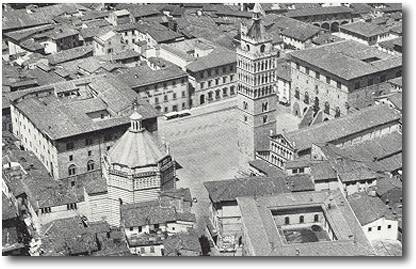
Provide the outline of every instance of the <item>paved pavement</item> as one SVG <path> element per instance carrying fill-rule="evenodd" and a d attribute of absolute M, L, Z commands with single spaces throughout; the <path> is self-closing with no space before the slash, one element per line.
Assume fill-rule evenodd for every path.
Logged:
<path fill-rule="evenodd" d="M 179 179 L 177 183 L 177 187 L 189 187 L 193 196 L 197 198 L 198 202 L 192 206 L 197 217 L 197 230 L 202 231 L 203 226 L 202 217 L 208 215 L 209 201 L 208 194 L 202 182 L 213 180 L 220 180 L 232 178 L 238 175 L 238 166 L 237 129 L 237 111 L 235 107 L 235 100 L 231 99 L 198 108 L 192 110 L 192 116 L 171 120 L 160 120 L 159 125 L 160 135 L 169 143 L 172 155 L 183 168 L 176 171 Z"/>
<path fill-rule="evenodd" d="M 209 201 L 208 194 L 202 182 L 214 180 L 221 180 L 234 178 L 240 176 L 238 169 L 239 165 L 238 161 L 237 134 L 237 119 L 236 98 L 233 98 L 200 107 L 191 110 L 192 116 L 168 120 L 161 118 L 159 121 L 159 132 L 162 138 L 169 143 L 171 152 L 176 160 L 184 168 L 177 170 L 177 176 L 180 180 L 177 183 L 177 188 L 186 187 L 190 188 L 192 195 L 197 198 L 198 202 L 194 204 L 193 208 L 197 218 L 197 229 L 200 233 L 204 227 L 203 216 L 207 216 L 209 211 Z M 288 108 L 278 105 L 278 120 L 285 122 L 292 117 L 288 114 Z M 277 126 L 283 126 L 278 122 Z"/>

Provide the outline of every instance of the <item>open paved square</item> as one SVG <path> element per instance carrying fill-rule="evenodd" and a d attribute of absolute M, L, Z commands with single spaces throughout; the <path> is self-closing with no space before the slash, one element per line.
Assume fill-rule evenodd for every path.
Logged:
<path fill-rule="evenodd" d="M 238 160 L 237 135 L 237 110 L 234 106 L 236 101 L 231 99 L 226 102 L 211 105 L 196 110 L 192 112 L 193 116 L 171 120 L 160 119 L 159 124 L 161 137 L 169 142 L 171 152 L 176 160 L 184 168 L 177 170 L 177 176 L 180 180 L 177 183 L 177 187 L 190 187 L 193 196 L 199 200 L 193 206 L 198 222 L 197 229 L 203 228 L 202 217 L 208 215 L 209 201 L 208 194 L 202 183 L 206 181 L 228 179 L 238 176 Z"/>

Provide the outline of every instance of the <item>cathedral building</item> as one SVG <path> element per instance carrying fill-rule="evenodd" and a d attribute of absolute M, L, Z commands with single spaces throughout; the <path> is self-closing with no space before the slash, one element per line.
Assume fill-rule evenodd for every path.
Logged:
<path fill-rule="evenodd" d="M 277 103 L 276 88 L 276 75 L 277 59 L 279 55 L 279 51 L 274 48 L 272 42 L 272 37 L 266 33 L 262 20 L 263 12 L 261 5 L 257 3 L 253 10 L 254 14 L 251 20 L 248 24 L 242 22 L 241 29 L 241 45 L 237 50 L 237 71 L 239 83 L 238 88 L 239 129 L 238 134 L 238 144 L 240 152 L 240 166 L 243 168 L 248 167 L 248 161 L 255 159 L 256 151 L 260 151 L 268 148 L 268 136 L 271 130 L 275 130 L 276 126 L 275 115 Z"/>
<path fill-rule="evenodd" d="M 156 136 L 144 128 L 143 123 L 143 117 L 138 113 L 137 102 L 134 105 L 134 111 L 130 117 L 131 125 L 130 127 L 115 144 L 104 158 L 103 170 L 103 175 L 106 179 L 108 191 L 108 205 L 111 213 L 107 217 L 107 221 L 113 225 L 120 225 L 120 205 L 136 203 L 151 200 L 157 199 L 161 191 L 167 190 L 175 188 L 175 163 L 173 159 L 170 155 L 167 146 L 162 144 Z"/>

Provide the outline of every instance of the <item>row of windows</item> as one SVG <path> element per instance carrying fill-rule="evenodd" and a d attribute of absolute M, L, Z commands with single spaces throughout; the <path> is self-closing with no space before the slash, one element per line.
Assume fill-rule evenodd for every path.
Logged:
<path fill-rule="evenodd" d="M 292 157 L 292 152 L 291 152 L 288 150 L 278 145 L 279 144 L 272 143 L 272 151 L 277 153 L 283 156 L 288 159 L 291 159 Z"/>
<path fill-rule="evenodd" d="M 160 87 L 160 84 L 156 83 L 151 87 L 146 87 L 144 88 L 145 92 L 147 92 L 153 88 L 156 92 L 157 92 Z M 169 85 L 169 83 L 167 82 L 163 82 L 161 85 L 161 86 L 163 89 L 167 89 Z M 177 82 L 176 80 L 172 80 L 171 83 L 172 86 L 176 88 Z M 183 86 L 186 82 L 186 78 L 182 78 L 180 81 L 180 82 Z M 183 97 L 185 96 L 185 92 L 182 93 Z"/>
<path fill-rule="evenodd" d="M 172 108 L 172 110 L 170 111 L 176 112 L 178 111 L 178 107 L 177 105 L 173 105 Z M 162 109 L 162 107 L 160 106 L 156 106 L 155 109 L 160 112 Z M 164 112 L 167 113 L 169 112 L 169 107 L 167 106 L 165 107 L 164 108 Z M 182 103 L 182 109 L 185 109 L 186 107 L 186 103 Z"/>
<path fill-rule="evenodd" d="M 328 84 L 332 83 L 331 82 L 331 78 L 329 76 L 325 76 L 326 82 Z M 320 79 L 321 75 L 319 72 L 315 72 L 315 77 L 316 79 Z M 310 69 L 307 67 L 305 67 L 305 72 L 308 76 L 310 73 Z M 337 88 L 341 89 L 341 82 L 337 81 L 336 80 Z M 300 64 L 298 63 L 296 63 L 296 69 L 300 70 Z"/>
<path fill-rule="evenodd" d="M 169 95 L 164 95 L 163 100 L 164 98 L 164 102 L 168 102 L 169 101 L 168 96 Z M 172 100 L 176 100 L 177 99 L 177 95 L 178 94 L 174 93 L 172 95 Z M 159 97 L 155 97 L 155 103 L 158 104 L 159 102 Z M 182 93 L 182 98 L 185 98 L 186 96 L 186 94 L 184 90 Z"/>
<path fill-rule="evenodd" d="M 68 175 L 71 176 L 76 175 L 77 170 L 77 166 L 75 164 L 71 164 L 68 168 Z M 93 160 L 89 160 L 87 163 L 87 171 L 91 171 L 95 169 L 95 162 Z"/>
<path fill-rule="evenodd" d="M 274 82 L 275 80 L 275 73 L 273 72 L 269 72 L 266 74 L 262 74 L 254 76 L 243 74 L 245 73 L 239 73 L 239 80 L 248 83 L 250 83 L 256 86 L 256 85 Z"/>
<path fill-rule="evenodd" d="M 391 223 L 390 225 L 389 223 L 387 226 L 387 229 L 391 229 L 392 227 Z M 380 231 L 381 231 L 382 227 L 383 226 L 377 226 L 377 230 Z M 368 232 L 371 232 L 373 227 L 368 227 Z"/>
<path fill-rule="evenodd" d="M 203 89 L 205 88 L 205 83 L 207 83 L 207 88 L 211 88 L 209 87 L 213 86 L 213 81 L 215 81 L 215 85 L 220 85 L 220 80 L 222 83 L 223 84 L 227 83 L 227 81 L 226 77 L 222 77 L 222 80 L 219 79 L 221 78 L 217 78 L 214 80 L 210 80 L 206 82 L 201 82 L 200 84 L 200 88 Z M 231 83 L 234 79 L 234 75 L 230 75 L 230 81 Z"/>
<path fill-rule="evenodd" d="M 305 170 L 302 166 L 302 168 L 296 168 L 292 169 L 292 173 L 295 174 L 301 173 L 300 174 L 304 173 L 304 169 Z"/>
<path fill-rule="evenodd" d="M 319 214 L 315 214 L 314 217 L 314 222 L 319 222 Z M 285 225 L 289 225 L 290 223 L 290 219 L 289 217 L 285 217 Z M 301 215 L 299 217 L 299 223 L 304 223 L 304 217 L 305 216 Z"/>
<path fill-rule="evenodd" d="M 218 75 L 220 74 L 220 70 L 222 70 L 222 73 L 227 73 L 227 67 L 225 66 L 221 68 L 209 69 L 206 72 L 206 78 L 207 77 L 211 77 L 213 75 Z M 228 68 L 229 72 L 235 72 L 233 64 L 232 66 L 231 64 Z M 199 73 L 199 78 L 202 79 L 205 77 L 204 75 L 205 73 L 204 71 L 200 72 Z"/>
<path fill-rule="evenodd" d="M 253 95 L 254 99 L 255 98 L 267 95 L 274 93 L 274 90 L 272 85 L 265 86 L 254 90 L 250 87 L 248 87 L 242 84 L 240 84 L 238 85 L 239 89 L 239 92 L 243 93 L 247 95 Z"/>
<path fill-rule="evenodd" d="M 75 203 L 69 203 L 71 204 L 67 204 L 67 210 L 76 210 L 77 208 L 77 204 Z M 51 207 L 47 207 L 43 208 L 40 208 L 41 213 L 44 214 L 51 213 Z"/>
<path fill-rule="evenodd" d="M 284 161 L 278 157 L 274 155 L 272 155 L 272 163 L 280 167 L 283 167 L 284 165 Z"/>
<path fill-rule="evenodd" d="M 324 113 L 329 114 L 330 114 L 330 105 L 328 101 L 327 100 L 324 104 Z M 314 106 L 315 110 L 319 110 L 319 98 L 317 97 L 315 97 L 314 102 Z M 303 100 L 305 104 L 309 104 L 310 102 L 309 96 L 308 92 L 305 92 L 304 99 L 305 100 Z M 336 106 L 335 111 L 335 117 L 340 117 L 341 115 L 341 111 L 339 107 L 340 106 Z M 298 89 L 296 89 L 295 92 L 294 97 L 299 100 L 300 98 L 300 93 Z M 345 108 L 348 110 L 350 107 L 348 102 L 345 103 Z"/>
<path fill-rule="evenodd" d="M 73 141 L 66 143 L 66 150 L 73 150 L 75 146 Z M 85 141 L 85 146 L 89 146 L 93 144 L 94 143 L 94 139 L 90 138 L 86 138 Z M 104 137 L 104 141 L 107 142 L 112 140 L 113 138 L 112 134 L 105 134 Z"/>
<path fill-rule="evenodd" d="M 256 63 L 248 62 L 241 60 L 239 60 L 238 65 L 242 68 L 253 72 L 257 72 L 275 68 L 275 61 L 271 59 L 267 59 Z"/>

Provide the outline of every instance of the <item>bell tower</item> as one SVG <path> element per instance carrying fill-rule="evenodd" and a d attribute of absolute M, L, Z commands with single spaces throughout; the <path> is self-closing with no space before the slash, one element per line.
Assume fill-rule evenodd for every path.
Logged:
<path fill-rule="evenodd" d="M 260 4 L 256 3 L 253 10 L 253 15 L 250 23 L 241 23 L 241 43 L 237 50 L 237 70 L 239 82 L 237 100 L 238 98 L 238 143 L 240 158 L 240 167 L 243 169 L 248 167 L 248 161 L 254 160 L 256 151 L 268 148 L 269 143 L 267 138 L 271 130 L 275 131 L 276 127 L 276 108 L 277 104 L 276 89 L 276 78 L 275 69 L 277 64 L 276 62 L 280 52 L 274 48 L 272 42 L 272 37 L 266 33 L 262 20 L 264 12 Z"/>

